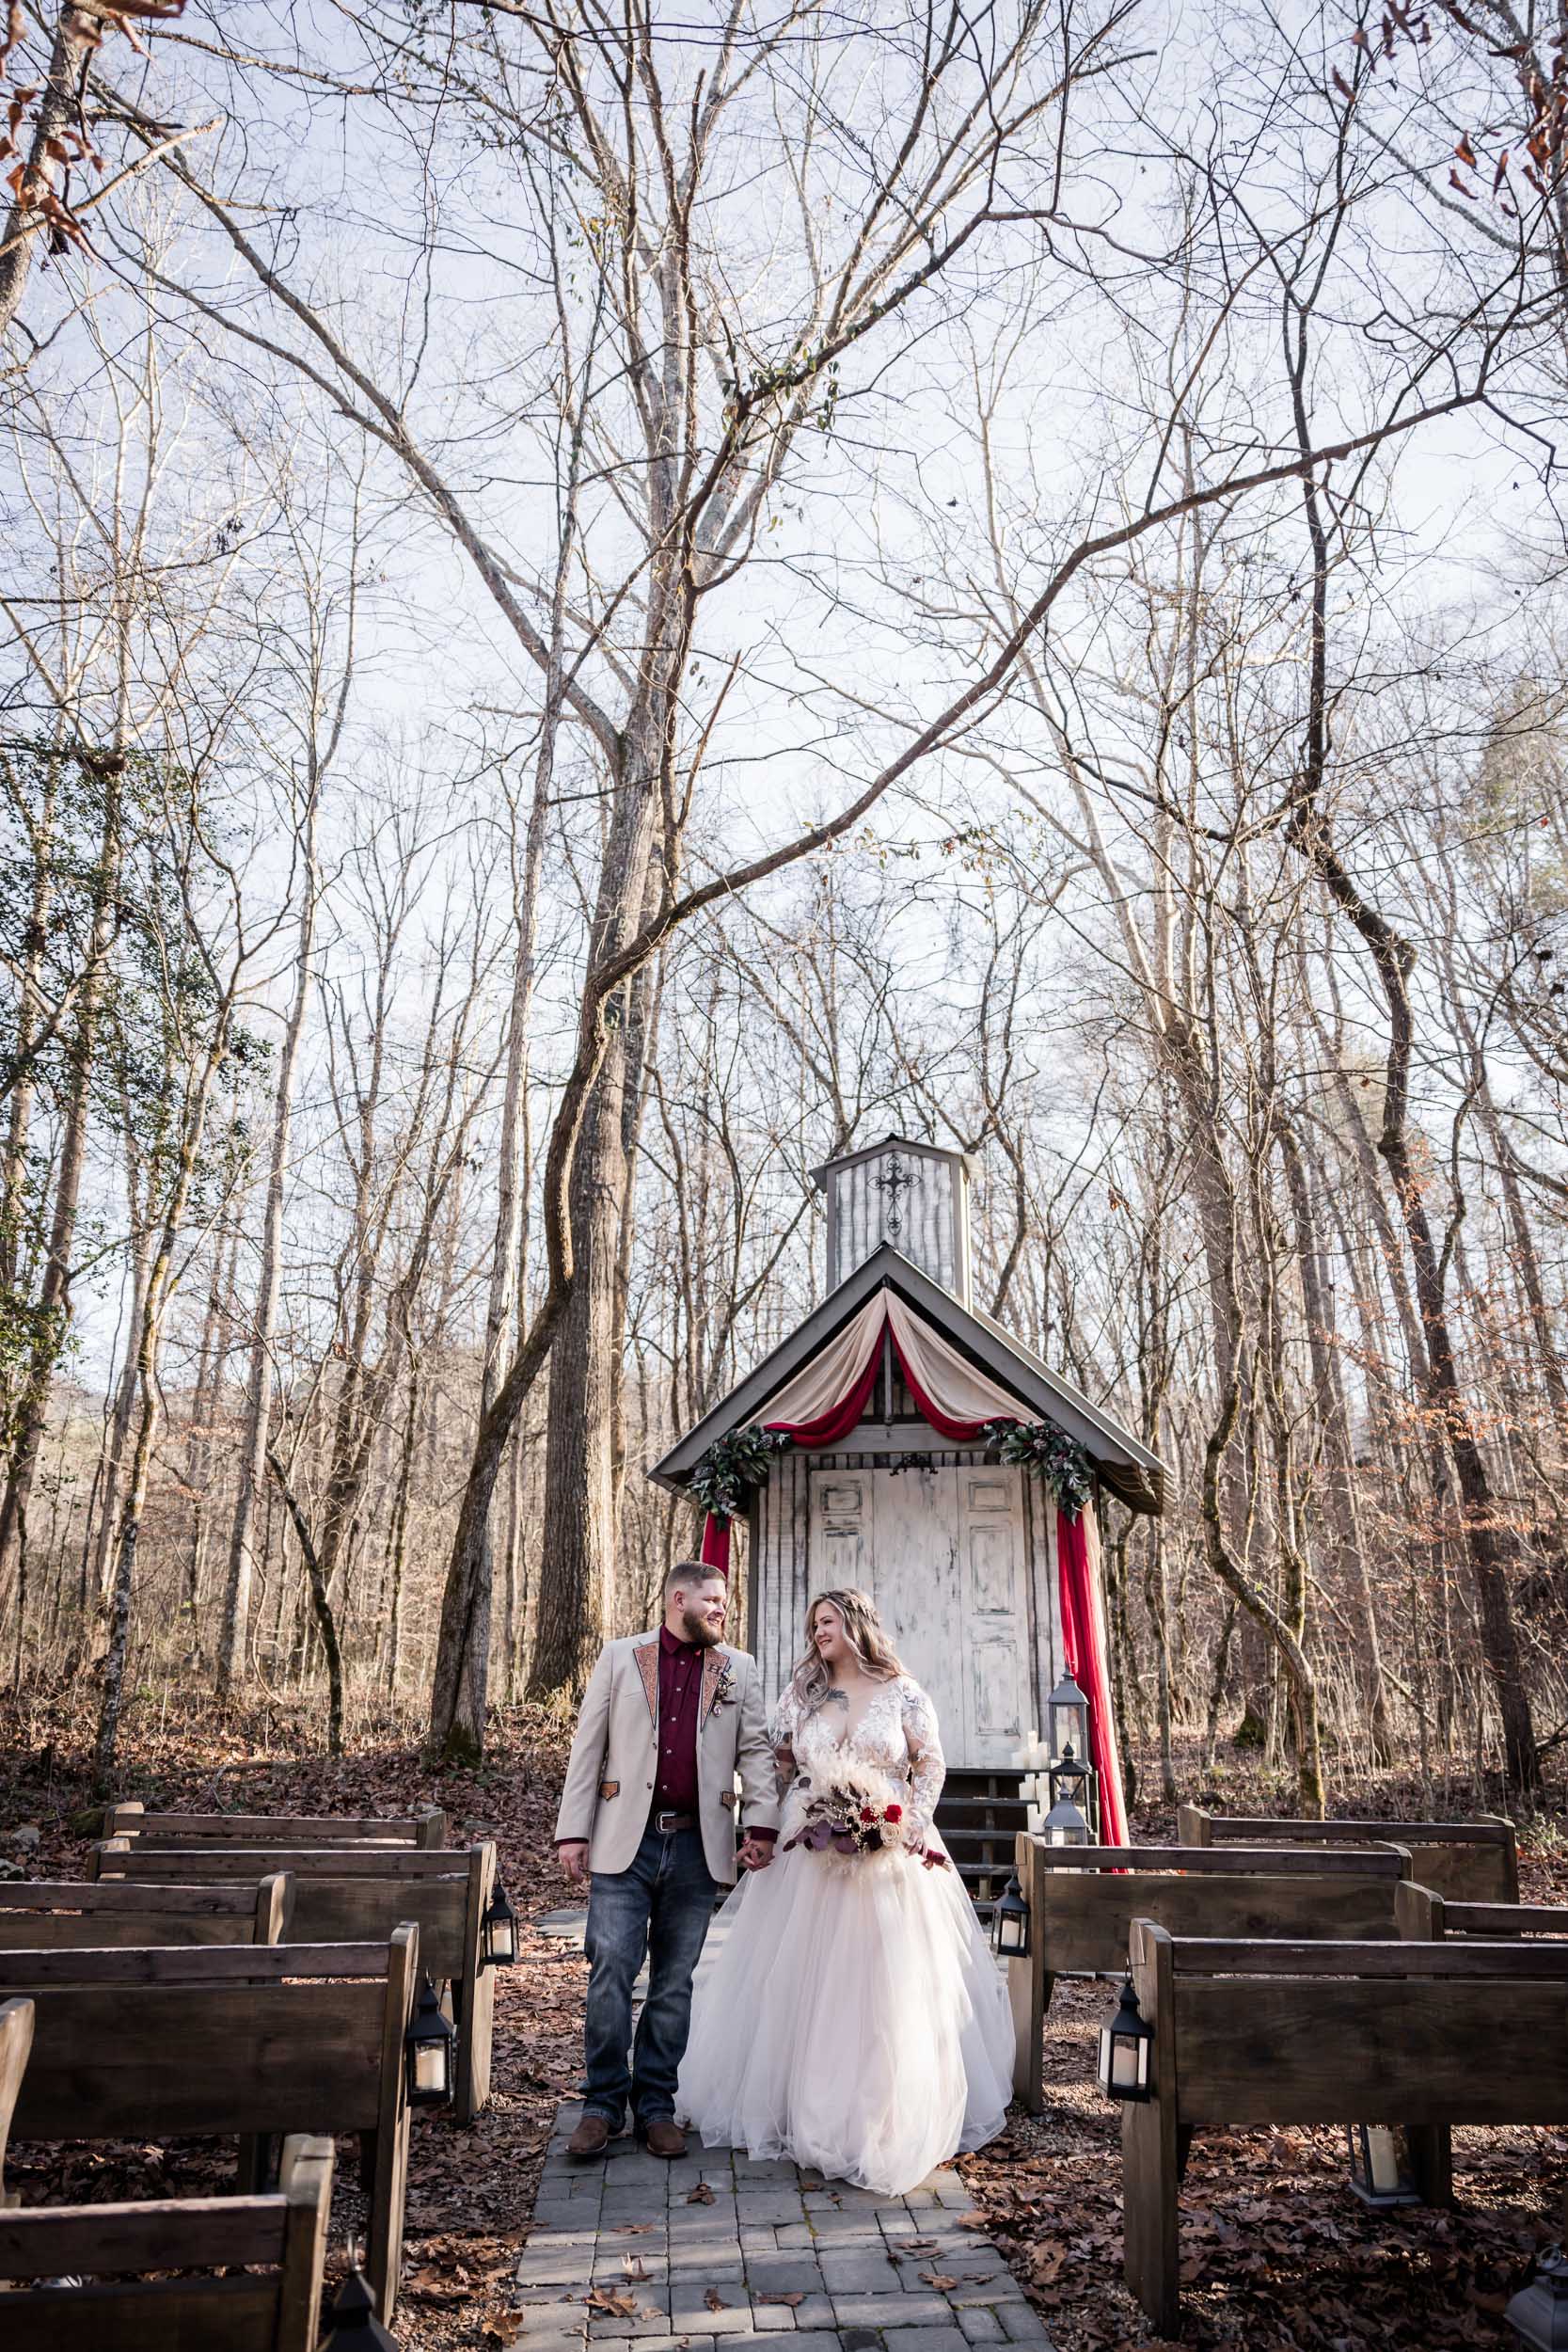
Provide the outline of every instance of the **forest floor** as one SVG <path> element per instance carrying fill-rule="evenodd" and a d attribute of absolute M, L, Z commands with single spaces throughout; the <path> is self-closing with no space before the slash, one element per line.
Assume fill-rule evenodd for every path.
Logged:
<path fill-rule="evenodd" d="M 119 1793 L 176 1808 L 399 1813 L 431 1801 L 447 1807 L 456 1836 L 493 1836 L 524 1931 L 520 1964 L 498 1979 L 494 2098 L 471 2127 L 426 2115 L 414 2119 L 404 2293 L 396 2333 L 407 2352 L 526 2344 L 510 2292 L 556 2107 L 578 2081 L 585 1963 L 575 1947 L 539 1933 L 531 1922 L 573 1899 L 555 1864 L 550 1832 L 567 1738 L 560 1724 L 535 1709 L 510 1713 L 481 1770 L 431 1774 L 394 1731 L 338 1762 L 310 1752 L 320 1723 L 303 1708 L 220 1718 L 193 1706 L 180 1718 L 136 1707 L 125 1725 Z M 1542 2243 L 1558 2235 L 1568 2177 L 1568 2132 L 1456 2131 L 1456 2211 L 1368 2214 L 1345 2185 L 1342 2137 L 1323 2129 L 1209 2135 L 1196 2143 L 1181 2199 L 1185 2321 L 1179 2343 L 1190 2352 L 1434 2352 L 1516 2344 L 1500 2313 Z M 1061 2352 L 1142 2352 L 1158 2344 L 1121 2286 L 1118 2119 L 1093 2087 L 1094 2033 L 1110 1999 L 1105 1986 L 1058 1985 L 1047 2031 L 1045 2114 L 1013 2119 L 1002 2139 L 959 2166 L 976 2205 Z M 80 1876 L 96 1820 L 89 1790 L 89 1717 L 69 1700 L 0 1701 L 0 1860 L 32 1877 Z M 228 2177 L 212 2149 L 138 2144 L 55 2151 L 14 2144 L 7 2175 L 25 2203 L 210 2192 Z M 1525 1899 L 1568 1902 L 1568 1841 L 1560 1806 L 1521 1833 Z M 1252 1764 L 1227 1762 L 1222 1793 L 1231 1809 L 1289 1811 L 1288 1791 Z M 1391 1778 L 1330 1810 L 1411 1818 L 1419 1810 L 1415 1788 Z M 343 2144 L 333 2232 L 340 2245 L 356 2219 L 352 2147 Z M 1170 1812 L 1136 1808 L 1135 1833 L 1156 1841 L 1175 1835 Z"/>

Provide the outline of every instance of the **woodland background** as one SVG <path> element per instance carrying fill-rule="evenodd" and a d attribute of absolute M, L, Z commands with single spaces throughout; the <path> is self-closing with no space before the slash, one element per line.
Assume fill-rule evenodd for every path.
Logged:
<path fill-rule="evenodd" d="M 243 1697 L 335 1748 L 380 1727 L 471 1759 L 499 1704 L 568 1704 L 604 1631 L 638 1626 L 695 1524 L 642 1470 L 812 1305 L 822 1281 L 816 1162 L 896 1126 L 976 1154 L 976 1299 L 1155 1447 L 1169 1468 L 1162 1521 L 1105 1514 L 1115 1669 L 1132 1761 L 1155 1802 L 1249 1742 L 1314 1805 L 1396 1767 L 1431 1812 L 1499 1788 L 1527 1807 L 1567 1736 L 1568 694 L 1559 470 L 1568 303 L 1558 27 L 1500 6 L 1363 18 L 1351 7 L 753 5 L 170 5 L 12 12 L 10 210 L 0 251 L 0 1675 L 95 1727 L 98 1779 L 113 1780 L 123 1722 Z"/>

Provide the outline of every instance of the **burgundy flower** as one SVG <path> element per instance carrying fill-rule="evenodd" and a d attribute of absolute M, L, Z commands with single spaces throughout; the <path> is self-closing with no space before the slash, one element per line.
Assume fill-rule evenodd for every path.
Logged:
<path fill-rule="evenodd" d="M 901 1820 L 903 1809 L 899 1804 L 891 1804 L 885 1808 L 884 1819 L 890 1822 L 895 1822 Z"/>

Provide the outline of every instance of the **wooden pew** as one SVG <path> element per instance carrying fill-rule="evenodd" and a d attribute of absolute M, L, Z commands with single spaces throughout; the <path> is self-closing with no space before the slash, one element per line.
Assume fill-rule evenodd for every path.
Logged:
<path fill-rule="evenodd" d="M 275 1944 L 283 1941 L 289 1926 L 293 1882 L 286 1872 L 232 1883 L 136 1885 L 118 1882 L 0 1882 L 0 1948 L 69 1948 L 156 1945 Z"/>
<path fill-rule="evenodd" d="M 1056 1848 L 1030 1832 L 1018 1835 L 1015 1864 L 1031 1917 L 1031 1957 L 1008 1963 L 1015 2031 L 1014 2090 L 1032 2114 L 1042 2111 L 1042 2030 L 1056 1975 L 1121 1973 L 1126 1967 L 1132 1919 L 1140 1915 L 1156 1920 L 1171 1933 L 1298 1939 L 1393 1937 L 1397 1886 L 1411 1874 L 1412 1857 L 1403 1848 L 1300 1849 L 1167 1847 Z"/>
<path fill-rule="evenodd" d="M 0 2214 L 0 2282 L 35 2281 L 0 2298 L 0 2332 L 8 2352 L 316 2352 L 333 2165 L 331 2140 L 293 2137 L 287 2142 L 278 2194 L 15 2210 Z M 93 2274 L 217 2270 L 239 2265 L 267 2266 L 230 2276 L 108 2279 Z"/>
<path fill-rule="evenodd" d="M 1417 2184 L 1429 2201 L 1442 2201 L 1450 2187 L 1442 2153 L 1452 2123 L 1559 2124 L 1568 2122 L 1568 1946 L 1468 1940 L 1317 1943 L 1172 1938 L 1159 1924 L 1140 1917 L 1132 1927 L 1132 1975 L 1143 2016 L 1153 2028 L 1151 2101 L 1122 2104 L 1125 2280 L 1159 2335 L 1174 2336 L 1180 2324 L 1178 2189 L 1186 2150 L 1195 2129 L 1397 2122 L 1405 2124 Z"/>
<path fill-rule="evenodd" d="M 494 1996 L 494 1974 L 483 1964 L 483 1921 L 496 1883 L 496 1851 L 492 1840 L 467 1849 L 432 1851 L 404 1849 L 251 1850 L 230 1847 L 161 1849 L 135 1839 L 100 1841 L 89 1853 L 89 1869 L 98 1883 L 116 1878 L 146 1884 L 185 1880 L 252 1881 L 271 1872 L 288 1871 L 293 1883 L 291 1937 L 300 1943 L 382 1941 L 403 1920 L 414 1921 L 420 1928 L 421 1964 L 434 1980 L 450 1984 L 452 2017 L 458 2035 L 454 2108 L 459 2121 L 469 2122 L 484 2107 L 490 2091 Z"/>
<path fill-rule="evenodd" d="M 1447 1936 L 1478 1936 L 1490 1939 L 1535 1936 L 1568 1936 L 1568 1909 L 1517 1904 L 1455 1902 L 1438 1895 L 1421 1883 L 1411 1882 L 1398 1890 L 1395 1917 L 1401 1936 L 1414 1941 L 1437 1941 Z"/>
<path fill-rule="evenodd" d="M 0 1994 L 24 1992 L 34 2003 L 34 2041 L 12 2122 L 15 2138 L 44 2140 L 358 2133 L 367 2136 L 368 2277 L 385 2323 L 395 2310 L 403 2234 L 409 2127 L 404 2040 L 420 1985 L 418 1929 L 405 1924 L 377 1944 L 0 1952 Z"/>
<path fill-rule="evenodd" d="M 1466 1821 L 1354 1821 L 1219 1815 L 1186 1804 L 1178 1810 L 1178 1837 L 1180 1844 L 1203 1849 L 1243 1845 L 1338 1847 L 1392 1842 L 1411 1849 L 1416 1857 L 1416 1880 L 1454 1899 L 1515 1903 L 1519 1892 L 1516 1835 L 1513 1823 L 1500 1816 L 1482 1816 Z"/>
<path fill-rule="evenodd" d="M 343 1844 L 431 1850 L 445 1847 L 448 1826 L 445 1810 L 432 1806 L 407 1817 L 309 1817 L 228 1813 L 212 1814 L 148 1812 L 140 1801 L 130 1801 L 104 1808 L 103 1836 L 139 1836 L 147 1843 L 163 1847 L 229 1844 L 256 1848 L 325 1847 Z"/>
<path fill-rule="evenodd" d="M 34 2010 L 32 2002 L 24 1998 L 12 1998 L 0 2003 L 0 2210 L 6 2204 L 3 2191 L 4 2163 L 10 2124 L 32 2041 Z"/>

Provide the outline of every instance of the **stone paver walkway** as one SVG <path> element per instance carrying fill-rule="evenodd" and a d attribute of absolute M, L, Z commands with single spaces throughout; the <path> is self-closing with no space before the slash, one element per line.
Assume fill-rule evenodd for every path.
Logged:
<path fill-rule="evenodd" d="M 957 2222 L 972 2202 L 956 2171 L 943 2168 L 902 2199 L 885 2199 L 804 2172 L 795 2166 L 693 2145 L 687 2160 L 673 2164 L 649 2156 L 626 2136 L 595 2163 L 568 2164 L 563 2148 L 581 2108 L 569 2103 L 559 2111 L 543 2174 L 531 2233 L 516 2275 L 523 2312 L 522 2352 L 578 2352 L 587 2342 L 636 2337 L 636 2352 L 673 2352 L 682 2344 L 719 2352 L 788 2336 L 794 2352 L 965 2352 L 970 2346 L 1016 2345 L 1027 2352 L 1052 2352 L 1040 2324 L 993 2245 Z"/>

